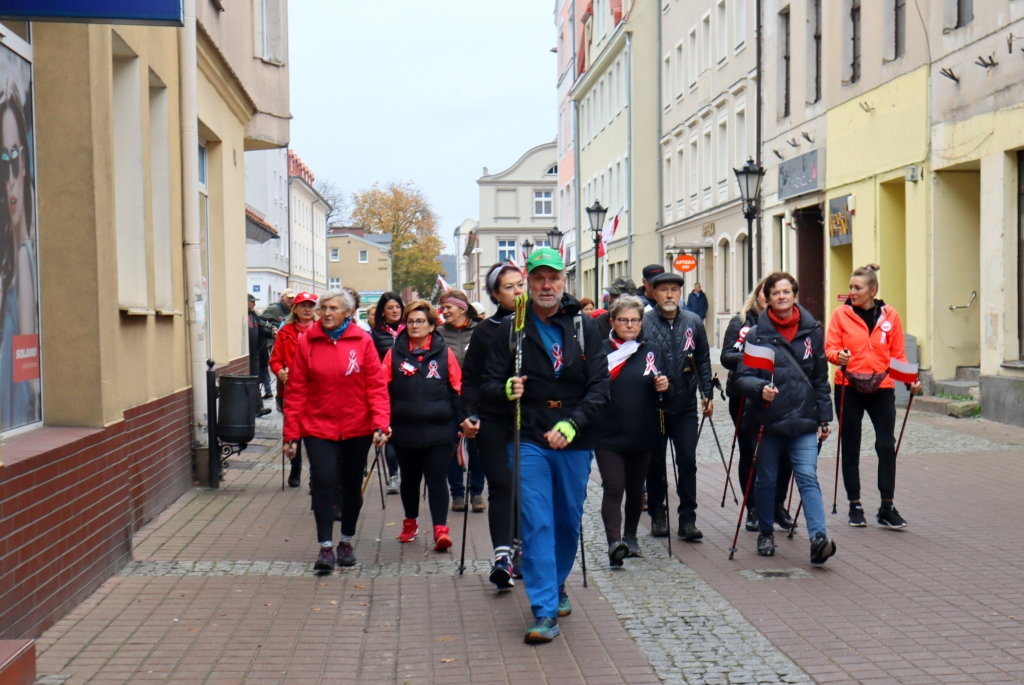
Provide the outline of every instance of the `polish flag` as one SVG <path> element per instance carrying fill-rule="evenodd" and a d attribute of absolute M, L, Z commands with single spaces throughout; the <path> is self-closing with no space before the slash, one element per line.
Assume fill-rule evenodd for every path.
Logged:
<path fill-rule="evenodd" d="M 606 220 L 601 236 L 601 240 L 598 247 L 598 257 L 605 257 L 607 250 L 607 244 L 612 241 L 620 223 L 622 213 L 624 208 L 620 208 L 616 215 Z"/>
<path fill-rule="evenodd" d="M 912 384 L 918 382 L 918 375 L 919 365 L 901 361 L 895 358 L 890 359 L 889 375 L 893 380 L 902 382 L 908 384 Z"/>
<path fill-rule="evenodd" d="M 772 348 L 764 346 L 755 345 L 747 341 L 744 346 L 743 358 L 743 362 L 747 367 L 766 371 L 772 374 L 774 373 L 775 352 Z"/>
<path fill-rule="evenodd" d="M 439 284 L 446 293 L 452 291 L 449 285 L 439 273 L 437 276 L 437 280 Z"/>

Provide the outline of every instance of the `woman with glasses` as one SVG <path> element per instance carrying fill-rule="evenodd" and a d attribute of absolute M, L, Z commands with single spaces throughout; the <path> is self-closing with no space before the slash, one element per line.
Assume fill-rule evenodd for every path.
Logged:
<path fill-rule="evenodd" d="M 634 295 L 621 295 L 611 305 L 608 316 L 613 330 L 603 344 L 611 377 L 611 397 L 596 425 L 597 437 L 595 453 L 602 478 L 603 491 L 602 516 L 609 546 L 608 555 L 611 567 L 622 566 L 625 556 L 642 556 L 636 536 L 642 509 L 643 492 L 651 452 L 664 437 L 659 413 L 663 396 L 670 399 L 672 390 L 668 378 L 662 371 L 665 367 L 661 350 L 657 345 L 640 339 L 644 309 L 642 301 Z M 624 491 L 626 497 L 624 530 L 621 509 Z"/>

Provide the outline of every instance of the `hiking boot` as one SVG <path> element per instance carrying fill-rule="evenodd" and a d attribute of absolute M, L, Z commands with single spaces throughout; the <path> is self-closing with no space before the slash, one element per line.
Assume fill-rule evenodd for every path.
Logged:
<path fill-rule="evenodd" d="M 774 556 L 775 552 L 775 548 L 774 535 L 770 533 L 766 534 L 761 533 L 758 537 L 757 544 L 757 554 L 760 556 Z"/>
<path fill-rule="evenodd" d="M 302 469 L 301 457 L 290 459 L 291 465 L 290 472 L 288 478 L 288 483 L 289 487 L 296 488 L 300 486 L 300 482 Z"/>
<path fill-rule="evenodd" d="M 511 558 L 505 554 L 500 554 L 495 560 L 489 577 L 489 581 L 496 586 L 498 590 L 503 590 L 512 589 L 514 586 L 512 563 Z"/>
<path fill-rule="evenodd" d="M 335 566 L 336 560 L 334 551 L 332 547 L 321 547 L 318 557 L 314 564 L 314 571 L 319 572 L 332 572 Z"/>
<path fill-rule="evenodd" d="M 780 502 L 775 505 L 774 516 L 774 520 L 775 524 L 785 531 L 790 531 L 793 527 L 794 521 L 785 508 Z"/>
<path fill-rule="evenodd" d="M 636 535 L 625 535 L 623 538 L 623 542 L 627 545 L 628 551 L 628 557 L 643 557 L 642 552 L 637 539 Z"/>
<path fill-rule="evenodd" d="M 811 542 L 811 550 L 810 561 L 814 564 L 823 564 L 832 556 L 836 553 L 837 548 L 834 542 L 826 537 L 825 533 L 818 533 Z"/>
<path fill-rule="evenodd" d="M 849 525 L 853 527 L 866 527 L 866 522 L 862 505 L 859 503 L 851 503 L 849 507 Z"/>
<path fill-rule="evenodd" d="M 414 541 L 418 533 L 418 526 L 417 519 L 413 518 L 414 519 L 403 519 L 403 528 L 397 539 L 402 543 L 408 543 Z"/>
<path fill-rule="evenodd" d="M 623 566 L 623 559 L 629 555 L 629 549 L 626 543 L 621 540 L 616 540 L 609 543 L 608 555 L 610 564 L 613 567 L 619 567 Z"/>
<path fill-rule="evenodd" d="M 686 541 L 691 542 L 701 540 L 703 537 L 703 533 L 696 527 L 695 522 L 683 523 L 681 520 L 678 530 L 678 537 Z"/>
<path fill-rule="evenodd" d="M 561 633 L 557 623 L 557 619 L 553 617 L 537 617 L 530 628 L 527 629 L 524 639 L 524 642 L 528 644 L 540 644 L 550 642 Z"/>
<path fill-rule="evenodd" d="M 356 560 L 352 543 L 341 541 L 337 548 L 337 566 L 350 567 L 356 565 Z"/>
<path fill-rule="evenodd" d="M 434 525 L 434 540 L 435 544 L 434 551 L 442 552 L 452 547 L 453 543 L 449 535 L 450 530 L 448 526 L 440 525 Z"/>
<path fill-rule="evenodd" d="M 522 579 L 523 556 L 521 548 L 516 548 L 513 550 L 512 563 L 512 577 L 516 579 Z"/>
<path fill-rule="evenodd" d="M 892 529 L 901 529 L 907 527 L 907 523 L 899 514 L 891 502 L 889 503 L 883 502 L 877 514 L 877 519 L 878 525 Z"/>
<path fill-rule="evenodd" d="M 462 512 L 466 510 L 466 501 L 465 497 L 454 497 L 452 501 L 452 510 L 458 512 Z"/>
<path fill-rule="evenodd" d="M 388 481 L 387 490 L 387 494 L 399 494 L 400 491 L 399 486 L 398 475 L 391 475 Z"/>
<path fill-rule="evenodd" d="M 653 513 L 651 521 L 651 535 L 654 537 L 667 537 L 669 534 L 668 513 L 663 511 Z"/>
<path fill-rule="evenodd" d="M 557 616 L 561 618 L 571 615 L 572 611 L 571 603 L 565 589 L 565 585 L 564 584 L 559 587 L 559 602 L 557 608 Z"/>
<path fill-rule="evenodd" d="M 472 495 L 471 498 L 472 511 L 476 513 L 484 512 L 486 509 L 486 504 L 482 495 Z"/>
<path fill-rule="evenodd" d="M 256 416 L 257 418 L 265 416 L 271 414 L 273 410 L 267 407 L 263 407 L 257 411 Z"/>
<path fill-rule="evenodd" d="M 755 508 L 751 506 L 748 506 L 747 511 L 747 516 L 745 525 L 745 529 L 750 532 L 759 532 L 759 523 L 757 514 Z"/>

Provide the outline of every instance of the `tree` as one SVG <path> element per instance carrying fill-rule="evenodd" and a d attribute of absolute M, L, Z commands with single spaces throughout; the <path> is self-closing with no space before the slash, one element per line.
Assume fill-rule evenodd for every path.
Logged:
<path fill-rule="evenodd" d="M 392 269 L 394 288 L 399 290 L 405 287 L 413 287 L 423 294 L 429 293 L 442 267 L 439 257 L 445 244 L 437 234 L 435 216 L 422 192 L 409 182 L 403 183 L 390 182 L 383 188 L 378 184 L 353 196 L 350 220 L 352 224 L 361 226 L 369 233 L 388 233 L 392 235 Z"/>
<path fill-rule="evenodd" d="M 315 182 L 315 189 L 321 196 L 332 207 L 326 216 L 326 226 L 330 227 L 338 225 L 342 225 L 345 221 L 348 211 L 348 198 L 337 184 L 323 177 Z"/>

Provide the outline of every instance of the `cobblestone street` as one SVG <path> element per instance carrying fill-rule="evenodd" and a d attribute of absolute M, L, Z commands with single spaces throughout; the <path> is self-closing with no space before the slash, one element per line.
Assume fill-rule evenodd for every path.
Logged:
<path fill-rule="evenodd" d="M 68 676 L 68 684 L 146 682 L 189 683 L 745 683 L 854 682 L 881 683 L 1021 682 L 1024 672 L 1024 594 L 1019 581 L 1024 552 L 1014 543 L 1016 498 L 1009 485 L 1022 481 L 1023 431 L 981 421 L 912 416 L 900 457 L 897 502 L 912 526 L 903 532 L 848 528 L 842 515 L 827 519 L 840 551 L 823 569 L 810 566 L 802 525 L 793 541 L 778 535 L 779 555 L 768 560 L 754 555 L 754 534 L 742 532 L 735 561 L 727 560 L 738 507 L 718 507 L 724 475 L 709 431 L 700 439 L 698 523 L 706 535 L 699 545 L 673 540 L 671 559 L 664 543 L 640 531 L 644 559 L 629 559 L 622 570 L 609 570 L 601 525 L 599 476 L 594 472 L 584 516 L 589 588 L 583 588 L 579 565 L 568 583 L 574 614 L 561 622 L 564 637 L 538 649 L 521 643 L 530 608 L 522 589 L 496 596 L 486 578 L 490 553 L 485 515 L 470 513 L 465 576 L 457 574 L 462 515 L 452 514 L 453 554 L 434 554 L 424 536 L 408 546 L 395 541 L 402 516 L 397 496 L 388 497 L 385 511 L 374 479 L 367 493 L 355 547 L 360 565 L 319 578 L 310 572 L 316 544 L 306 485 L 281 492 L 279 414 L 260 421 L 257 442 L 233 462 L 220 493 L 194 488 L 134 538 L 134 561 L 41 637 L 38 643 L 40 676 Z M 825 444 L 819 471 L 826 502 L 832 494 L 834 443 Z M 731 433 L 716 422 L 727 458 Z M 873 481 L 873 461 L 865 460 L 866 486 Z M 877 506 L 867 493 L 865 509 Z"/>

